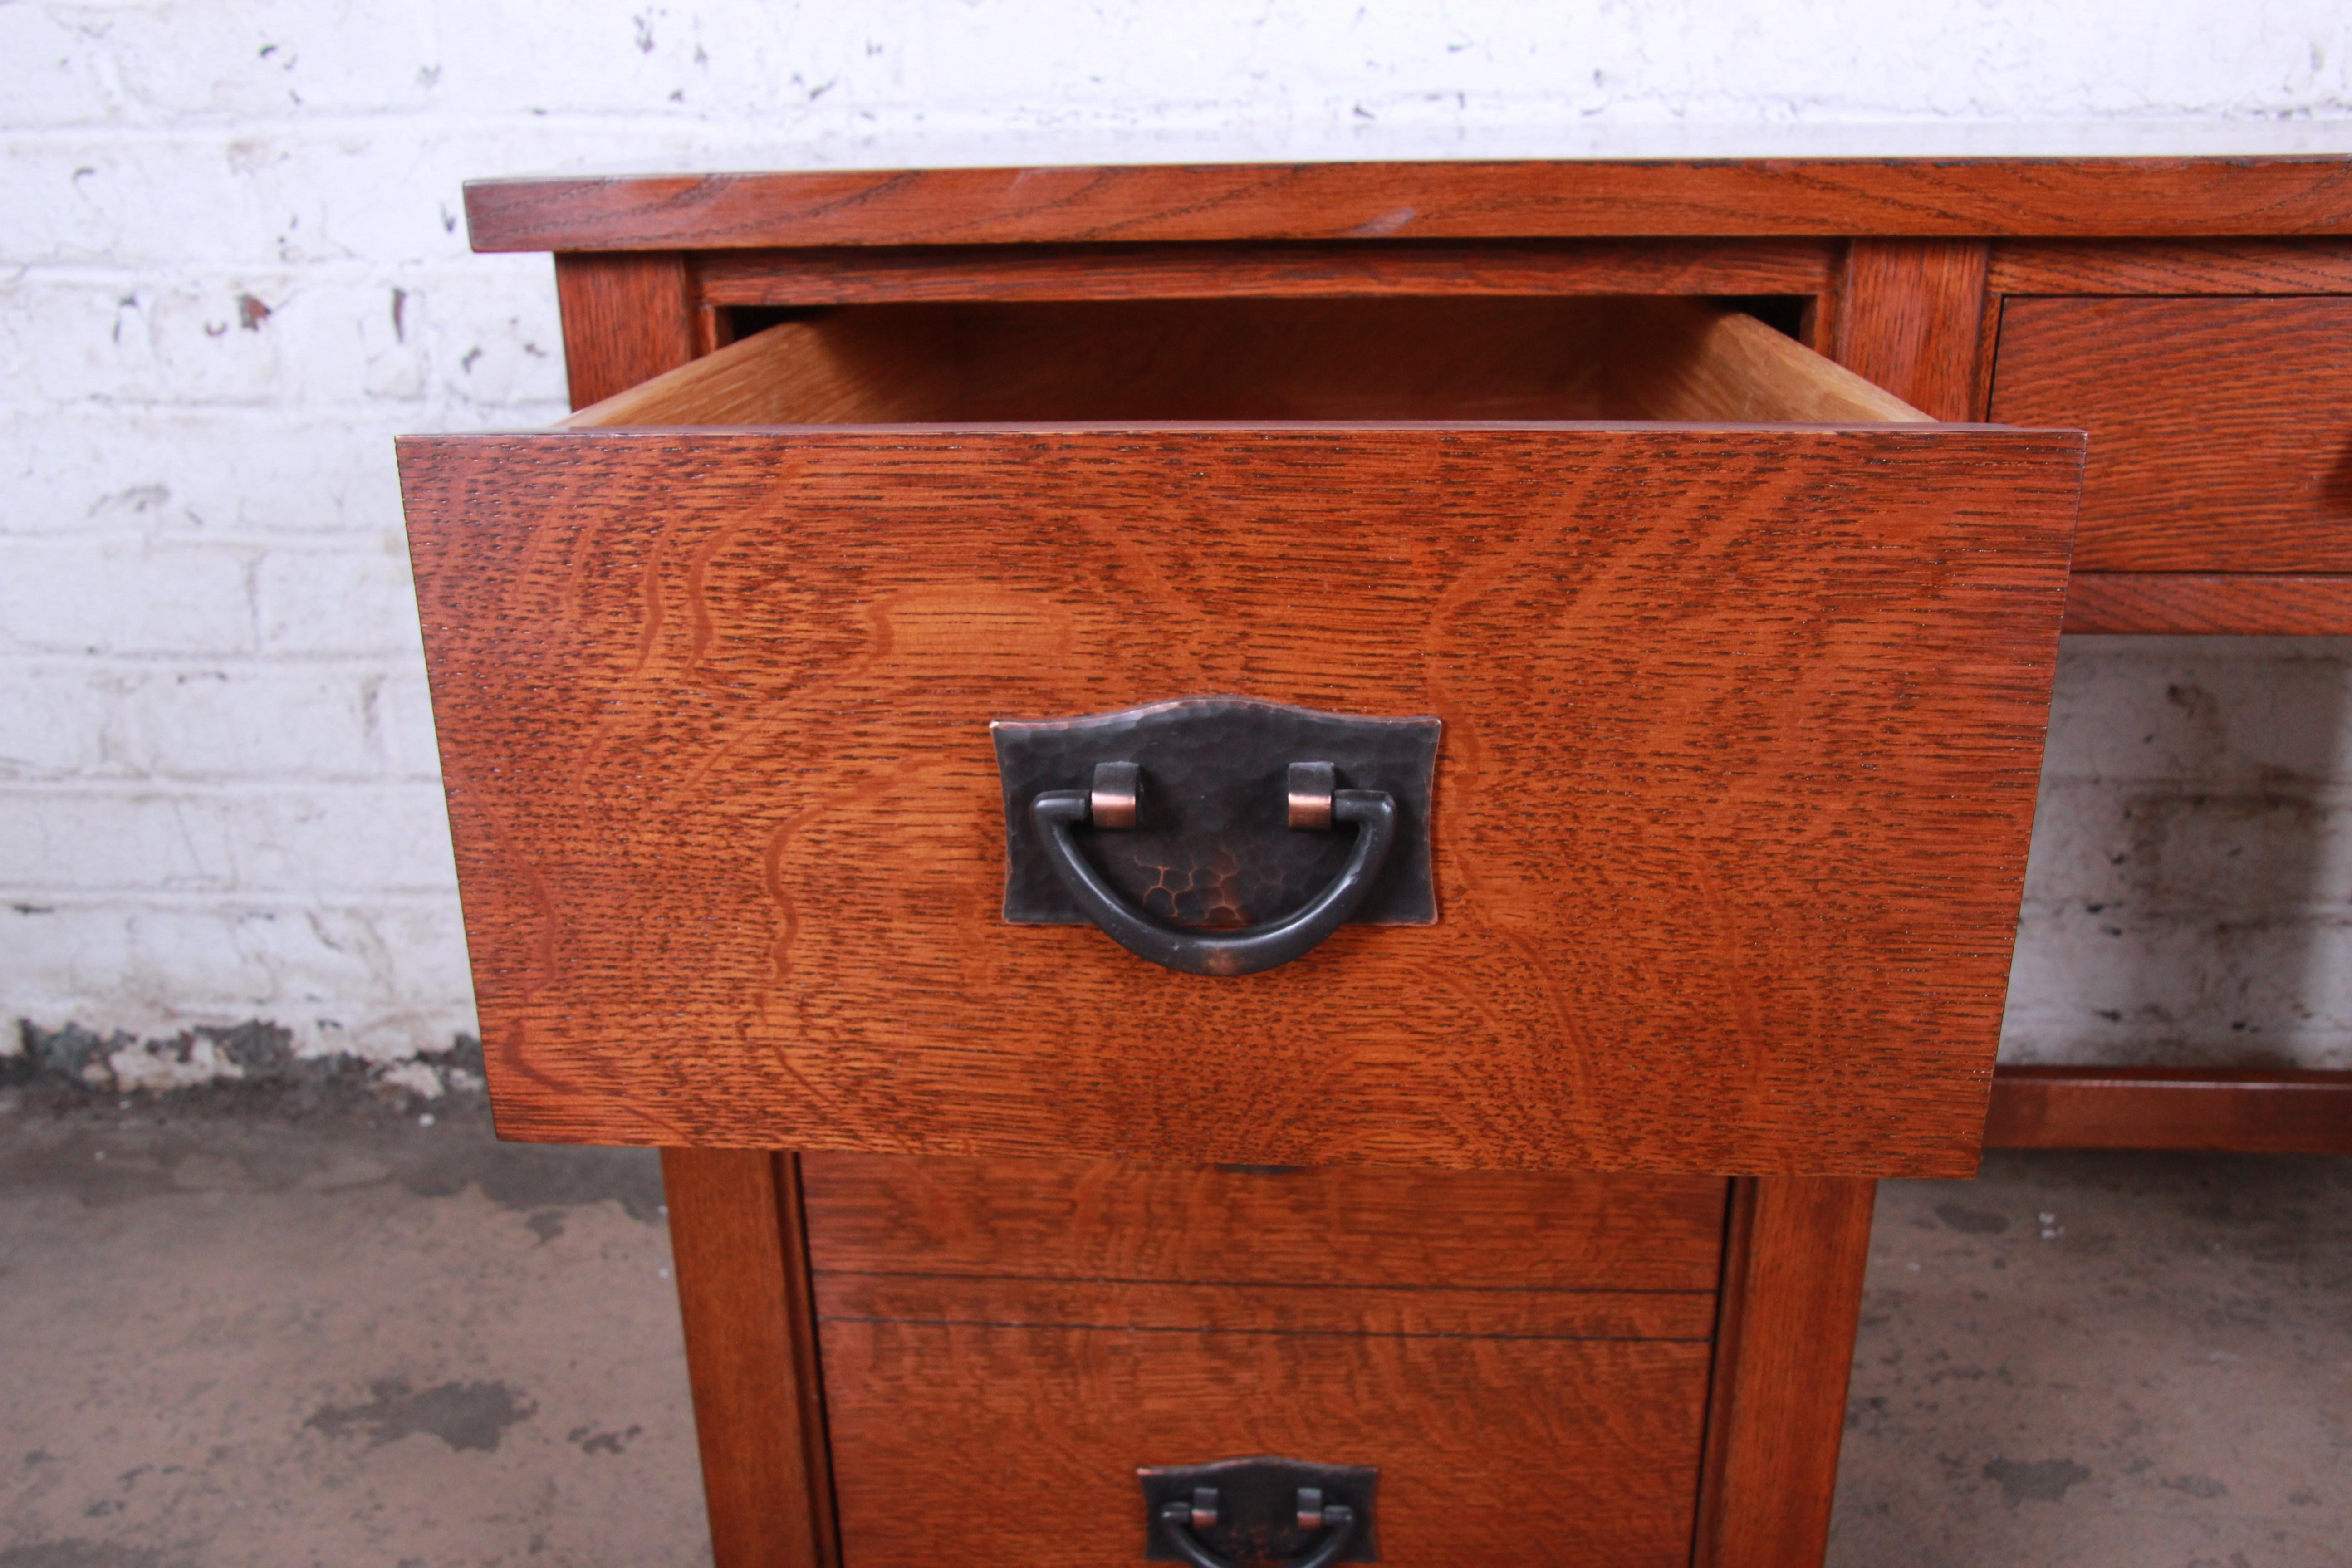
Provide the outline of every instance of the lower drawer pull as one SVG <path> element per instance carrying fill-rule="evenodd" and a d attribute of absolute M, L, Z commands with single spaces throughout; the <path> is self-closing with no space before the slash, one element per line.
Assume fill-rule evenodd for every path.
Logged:
<path fill-rule="evenodd" d="M 1189 1563 L 1196 1568 L 1330 1568 L 1334 1563 L 1378 1562 L 1372 1518 L 1379 1471 L 1372 1467 L 1336 1466 L 1276 1458 L 1258 1458 L 1139 1470 L 1147 1514 L 1146 1556 L 1152 1561 Z"/>
<path fill-rule="evenodd" d="M 1137 782 L 1133 763 L 1100 763 L 1093 789 L 1041 792 L 1030 809 L 1049 860 L 1076 907 L 1115 941 L 1133 953 L 1182 973 L 1231 977 L 1259 973 L 1302 956 L 1353 917 L 1385 866 L 1396 836 L 1397 803 L 1384 791 L 1331 788 L 1329 763 L 1293 763 L 1287 788 L 1291 821 L 1320 826 L 1347 823 L 1357 829 L 1353 848 L 1338 876 L 1307 904 L 1286 917 L 1234 931 L 1214 932 L 1168 926 L 1130 905 L 1089 863 L 1072 837 L 1072 826 L 1091 821 L 1099 827 L 1131 826 Z"/>
<path fill-rule="evenodd" d="M 1170 1502 L 1161 1509 L 1160 1519 L 1165 1533 L 1183 1560 L 1202 1568 L 1237 1568 L 1237 1565 L 1210 1551 L 1194 1534 L 1195 1530 L 1216 1522 L 1216 1489 L 1199 1489 L 1194 1500 Z M 1315 1489 L 1299 1489 L 1298 1521 L 1304 1529 L 1311 1517 L 1324 1532 L 1311 1552 L 1279 1568 L 1327 1568 L 1339 1561 L 1354 1535 L 1356 1513 L 1345 1505 L 1322 1503 Z"/>

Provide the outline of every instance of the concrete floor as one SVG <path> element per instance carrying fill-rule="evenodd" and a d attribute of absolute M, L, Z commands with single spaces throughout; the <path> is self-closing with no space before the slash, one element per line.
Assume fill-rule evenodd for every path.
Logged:
<path fill-rule="evenodd" d="M 268 1121 L 116 1108 L 68 1115 L 0 1098 L 0 1568 L 278 1568 L 290 1564 L 663 1566 L 709 1562 L 656 1167 L 646 1154 L 496 1145 L 480 1113 L 445 1109 L 432 1126 L 386 1115 Z M 2352 1563 L 2352 1161 L 2008 1155 L 1974 1183 L 1884 1184 L 1831 1558 L 1838 1566 L 2295 1568 Z"/>

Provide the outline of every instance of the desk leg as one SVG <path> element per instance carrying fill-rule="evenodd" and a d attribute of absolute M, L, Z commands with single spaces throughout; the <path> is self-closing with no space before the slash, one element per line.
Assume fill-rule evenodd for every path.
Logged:
<path fill-rule="evenodd" d="M 1859 1178 L 1768 1177 L 1734 1183 L 1695 1555 L 1696 1568 L 1820 1568 L 1825 1552 L 1874 1199 L 1875 1182 Z"/>
<path fill-rule="evenodd" d="M 661 1155 L 694 1408 L 717 1568 L 830 1568 L 837 1557 L 796 1155 L 741 1151 L 664 1149 Z"/>

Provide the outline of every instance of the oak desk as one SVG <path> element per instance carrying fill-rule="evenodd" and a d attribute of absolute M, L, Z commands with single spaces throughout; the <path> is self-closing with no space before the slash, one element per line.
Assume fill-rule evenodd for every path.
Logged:
<path fill-rule="evenodd" d="M 1972 1169 L 1990 1093 L 1998 1142 L 2132 1141 L 2179 1082 L 1993 1081 L 1992 1060 L 2057 632 L 2352 630 L 2352 163 L 2286 160 L 1389 164 L 548 178 L 468 186 L 475 248 L 555 252 L 575 420 L 562 432 L 404 442 L 404 479 L 495 1103 L 506 1135 L 662 1144 L 718 1561 L 722 1564 L 1096 1563 L 1188 1552 L 1420 1563 L 1818 1563 L 1824 1542 L 1875 1177 Z M 1342 926 L 1315 954 L 1248 981 L 1162 974 L 1085 929 L 1006 925 L 985 720 L 1067 716 L 1204 691 L 1441 721 L 1429 927 Z M 2175 1145 L 2340 1146 L 2337 1079 L 2223 1086 L 2164 1123 Z M 1137 1469 L 1264 1454 L 1379 1468 L 1242 1531 L 1244 1485 L 1163 1505 Z M 1125 819 L 1097 773 L 1093 845 Z"/>

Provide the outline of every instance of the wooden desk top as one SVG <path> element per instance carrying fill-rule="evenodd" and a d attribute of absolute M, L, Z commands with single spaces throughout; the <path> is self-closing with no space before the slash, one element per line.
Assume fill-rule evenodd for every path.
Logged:
<path fill-rule="evenodd" d="M 1458 162 L 1162 165 L 531 177 L 469 182 L 466 194 L 470 237 L 477 251 L 591 251 L 902 245 L 1396 238 L 1484 239 L 1634 237 L 2066 237 L 2316 236 L 2352 234 L 2352 156 L 2255 158 Z"/>

